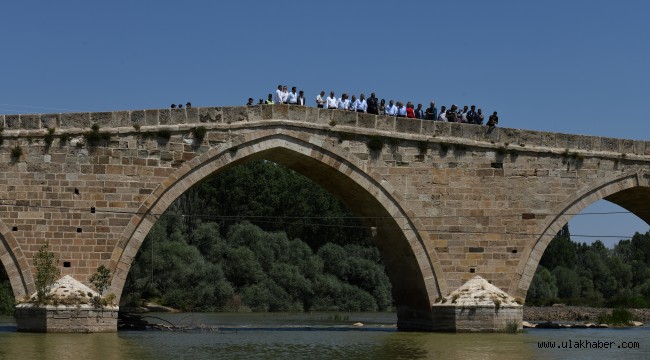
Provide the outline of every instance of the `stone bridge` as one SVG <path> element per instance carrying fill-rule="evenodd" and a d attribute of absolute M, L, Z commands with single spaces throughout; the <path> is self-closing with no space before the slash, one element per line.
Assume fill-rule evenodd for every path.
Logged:
<path fill-rule="evenodd" d="M 430 330 L 432 304 L 478 274 L 512 296 L 524 299 L 539 261 L 552 238 L 572 216 L 600 198 L 614 202 L 649 222 L 650 184 L 650 142 L 500 128 L 489 131 L 485 126 L 427 121 L 287 105 L 249 106 L 28 115 L 0 115 L 4 127 L 0 149 L 0 256 L 18 301 L 35 291 L 32 258 L 46 239 L 59 259 L 62 272 L 85 283 L 101 264 L 108 266 L 113 274 L 110 290 L 119 299 L 133 259 L 156 219 L 175 199 L 201 180 L 253 159 L 266 159 L 286 166 L 306 176 L 338 197 L 376 233 L 375 239 L 393 286 L 400 327 Z"/>

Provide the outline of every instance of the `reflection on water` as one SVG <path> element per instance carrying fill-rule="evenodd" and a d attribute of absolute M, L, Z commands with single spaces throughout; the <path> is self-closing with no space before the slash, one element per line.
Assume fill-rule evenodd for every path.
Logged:
<path fill-rule="evenodd" d="M 184 332 L 136 331 L 107 334 L 42 334 L 16 333 L 12 318 L 0 318 L 0 359 L 206 359 L 210 358 L 315 359 L 534 359 L 558 358 L 585 359 L 608 357 L 613 358 L 650 358 L 647 343 L 650 328 L 533 330 L 523 334 L 453 334 L 397 332 L 394 327 L 395 315 L 388 313 L 371 313 L 349 314 L 346 321 L 335 321 L 332 313 L 311 314 L 155 314 L 173 323 L 194 326 L 197 330 Z M 641 349 L 539 349 L 537 343 L 552 341 L 558 343 L 569 340 L 638 342 Z M 201 326 L 218 326 L 219 331 L 202 331 Z M 362 329 L 350 325 L 358 320 L 366 325 Z"/>

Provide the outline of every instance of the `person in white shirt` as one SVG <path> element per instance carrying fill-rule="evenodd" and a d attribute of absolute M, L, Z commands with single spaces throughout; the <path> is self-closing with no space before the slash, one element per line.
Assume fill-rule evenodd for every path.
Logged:
<path fill-rule="evenodd" d="M 331 93 L 330 91 L 330 95 L 326 100 L 326 105 L 328 109 L 337 109 L 338 107 L 338 101 L 335 97 L 335 93 L 332 91 Z"/>
<path fill-rule="evenodd" d="M 446 109 L 446 107 L 445 106 L 441 106 L 441 110 L 440 113 L 438 117 L 438 121 L 442 121 L 447 122 Z"/>
<path fill-rule="evenodd" d="M 348 108 L 348 110 L 352 111 L 356 111 L 356 104 L 357 102 L 356 95 L 352 95 Z"/>
<path fill-rule="evenodd" d="M 397 113 L 397 108 L 394 104 L 394 100 L 390 100 L 388 105 L 386 107 L 386 115 L 393 116 L 395 116 Z"/>
<path fill-rule="evenodd" d="M 284 87 L 283 85 L 282 96 L 282 102 L 280 103 L 287 104 L 288 100 L 289 93 L 288 92 L 286 84 Z"/>
<path fill-rule="evenodd" d="M 274 103 L 277 104 L 281 104 L 283 103 L 282 98 L 283 98 L 282 85 L 278 85 L 278 87 L 275 93 Z"/>
<path fill-rule="evenodd" d="M 299 104 L 298 103 L 298 95 L 296 92 L 296 87 L 292 87 L 292 89 L 291 93 L 288 93 L 287 96 L 287 103 L 293 105 Z"/>
<path fill-rule="evenodd" d="M 341 97 L 338 101 L 338 109 L 341 110 L 346 110 L 348 109 L 350 105 L 350 101 L 348 98 L 347 94 L 343 93 Z"/>
<path fill-rule="evenodd" d="M 325 93 L 324 91 L 321 91 L 319 95 L 318 94 L 316 99 L 317 107 L 318 108 L 324 108 L 325 102 L 326 102 Z"/>
<path fill-rule="evenodd" d="M 365 100 L 365 96 L 364 94 L 360 94 L 360 97 L 356 102 L 354 107 L 357 112 L 363 112 L 363 113 L 367 112 L 367 101 Z"/>

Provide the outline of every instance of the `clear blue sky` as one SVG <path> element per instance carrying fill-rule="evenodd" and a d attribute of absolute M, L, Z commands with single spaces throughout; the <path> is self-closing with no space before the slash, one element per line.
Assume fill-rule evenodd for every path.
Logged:
<path fill-rule="evenodd" d="M 311 106 L 319 90 L 357 94 L 375 92 L 381 98 L 445 105 L 476 105 L 486 112 L 499 111 L 501 125 L 509 127 L 644 140 L 649 140 L 647 106 L 650 99 L 650 2 L 641 0 L 609 1 L 592 0 L 550 1 L 337 1 L 136 1 L 40 1 L 24 0 L 3 2 L 0 41 L 0 114 L 159 108 L 190 101 L 197 106 L 243 105 L 248 97 L 263 98 L 281 83 L 304 90 Z M 647 231 L 649 226 L 634 216 L 585 216 L 571 228 L 574 234 L 630 235 L 635 231 Z M 617 210 L 605 205 L 604 211 Z"/>

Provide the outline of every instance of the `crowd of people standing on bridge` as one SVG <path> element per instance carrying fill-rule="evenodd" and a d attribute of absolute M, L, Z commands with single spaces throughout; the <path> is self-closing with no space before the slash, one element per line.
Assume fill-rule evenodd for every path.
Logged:
<path fill-rule="evenodd" d="M 449 108 L 441 106 L 439 112 L 434 101 L 431 101 L 430 106 L 424 110 L 421 103 L 416 106 L 410 101 L 405 104 L 401 101 L 388 100 L 388 104 L 384 99 L 379 100 L 373 92 L 367 99 L 362 92 L 358 97 L 344 93 L 337 99 L 333 90 L 327 97 L 325 91 L 321 91 L 315 99 L 316 107 L 320 108 L 353 111 L 373 114 L 438 121 L 465 123 L 482 125 L 485 118 L 481 108 L 477 109 L 475 105 L 459 107 L 453 104 Z M 289 93 L 287 85 L 278 85 L 276 92 L 268 95 L 267 100 L 259 99 L 259 104 L 284 104 L 306 106 L 306 101 L 303 90 L 298 91 L 294 85 Z M 486 125 L 493 127 L 498 124 L 498 116 L 496 110 L 488 119 Z M 247 105 L 254 105 L 253 99 L 249 97 Z"/>

